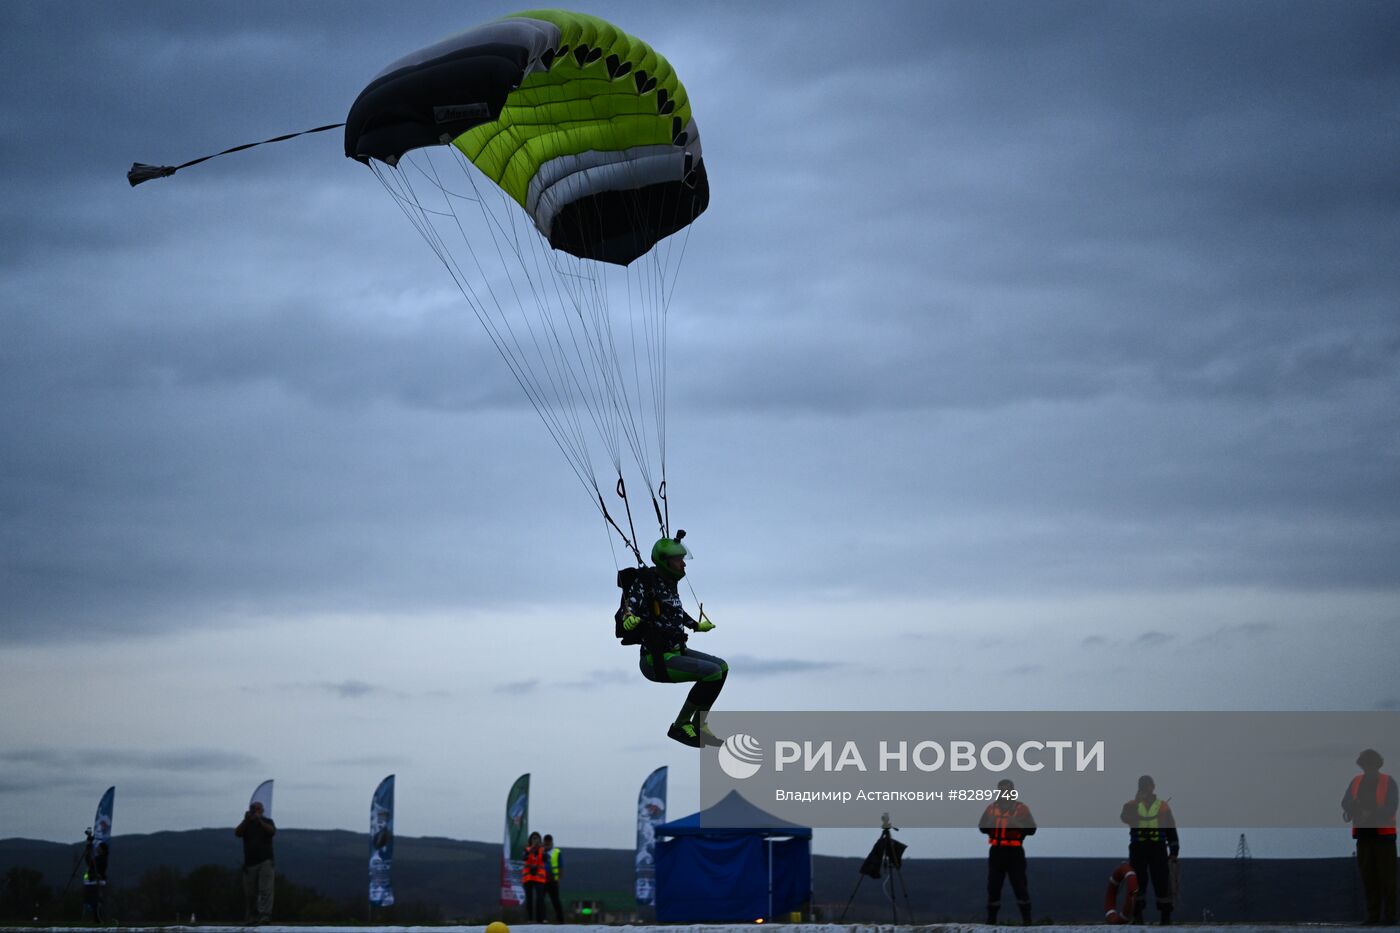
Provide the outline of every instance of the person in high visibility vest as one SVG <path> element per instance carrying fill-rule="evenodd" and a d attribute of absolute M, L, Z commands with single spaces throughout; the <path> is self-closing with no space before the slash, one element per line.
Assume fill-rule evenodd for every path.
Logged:
<path fill-rule="evenodd" d="M 1145 910 L 1146 892 L 1149 880 L 1153 889 L 1161 925 L 1170 925 L 1174 904 L 1173 875 L 1179 855 L 1180 844 L 1174 815 L 1167 801 L 1161 800 L 1155 793 L 1155 782 L 1150 775 L 1139 777 L 1137 796 L 1123 804 L 1120 814 L 1120 820 L 1130 826 L 1129 861 L 1138 879 L 1139 886 L 1133 908 L 1133 922 L 1142 923 Z"/>
<path fill-rule="evenodd" d="M 996 785 L 1000 794 L 985 810 L 979 823 L 979 830 L 988 836 L 988 885 L 987 924 L 996 924 L 1004 882 L 1009 879 L 1024 925 L 1032 924 L 1032 910 L 1027 881 L 1024 839 L 1036 832 L 1036 824 L 1028 806 L 1020 801 L 1013 782 L 1004 778 Z"/>
<path fill-rule="evenodd" d="M 1352 823 L 1352 834 L 1356 847 L 1356 859 L 1365 892 L 1367 925 L 1395 925 L 1397 921 L 1397 859 L 1396 826 L 1397 803 L 1400 798 L 1395 778 L 1379 770 L 1384 762 L 1379 752 L 1369 748 L 1361 751 L 1355 763 L 1363 770 L 1351 780 L 1341 802 L 1344 821 Z"/>
<path fill-rule="evenodd" d="M 524 853 L 522 872 L 522 882 L 525 890 L 527 919 L 531 922 L 544 922 L 543 892 L 546 879 L 545 859 L 540 834 L 533 831 L 528 838 Z"/>
<path fill-rule="evenodd" d="M 562 864 L 562 854 L 560 849 L 555 846 L 554 839 L 551 834 L 545 834 L 543 838 L 544 859 L 546 874 L 544 892 L 548 897 L 554 913 L 555 921 L 560 923 L 564 922 L 559 886 L 561 878 Z"/>

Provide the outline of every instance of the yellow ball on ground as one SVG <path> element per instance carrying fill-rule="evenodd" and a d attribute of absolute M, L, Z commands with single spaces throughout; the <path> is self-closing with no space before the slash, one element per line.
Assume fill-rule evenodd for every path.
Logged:
<path fill-rule="evenodd" d="M 486 926 L 485 933 L 510 933 L 509 928 L 506 924 L 500 921 L 494 921 Z"/>

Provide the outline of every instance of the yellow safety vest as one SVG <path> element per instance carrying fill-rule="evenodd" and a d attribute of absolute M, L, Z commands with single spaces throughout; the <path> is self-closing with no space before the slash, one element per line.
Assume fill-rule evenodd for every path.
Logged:
<path fill-rule="evenodd" d="M 1160 838 L 1158 818 L 1163 801 L 1156 799 L 1149 808 L 1139 801 L 1137 808 L 1139 818 L 1138 827 L 1140 831 L 1139 838 L 1145 841 L 1157 842 Z"/>

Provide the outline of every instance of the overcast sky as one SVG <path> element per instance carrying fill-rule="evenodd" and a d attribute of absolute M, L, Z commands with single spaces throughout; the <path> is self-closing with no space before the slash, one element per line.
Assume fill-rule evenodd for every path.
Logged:
<path fill-rule="evenodd" d="M 719 627 L 696 644 L 732 662 L 724 709 L 1400 709 L 1400 7 L 1391 2 L 978 3 L 597 3 L 588 8 L 660 49 L 686 83 L 703 140 L 713 199 L 691 233 L 671 312 L 668 454 L 672 518 L 696 546 L 690 582 Z M 104 788 L 117 784 L 117 833 L 233 825 L 258 781 L 275 777 L 282 826 L 365 829 L 374 784 L 397 772 L 399 833 L 495 840 L 509 783 L 533 772 L 532 823 L 571 845 L 631 846 L 636 788 L 654 766 L 670 764 L 673 816 L 697 803 L 696 757 L 663 735 L 684 690 L 647 684 L 611 633 L 619 549 L 440 266 L 335 131 L 223 158 L 132 190 L 123 176 L 130 162 L 176 163 L 234 145 L 341 120 L 360 89 L 388 61 L 514 7 L 487 3 L 8 3 L 0 13 L 0 835 L 76 840 Z M 917 852 L 979 855 L 975 837 L 928 833 Z M 866 839 L 818 832 L 817 851 L 856 854 Z M 1307 851 L 1349 852 L 1342 827 Z"/>

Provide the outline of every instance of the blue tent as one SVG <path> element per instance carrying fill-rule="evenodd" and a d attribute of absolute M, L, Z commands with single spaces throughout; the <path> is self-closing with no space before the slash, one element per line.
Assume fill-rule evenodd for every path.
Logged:
<path fill-rule="evenodd" d="M 783 821 L 753 805 L 734 790 L 711 808 L 656 827 L 656 915 L 658 921 L 688 923 L 774 919 L 798 909 L 810 898 L 812 829 Z"/>

